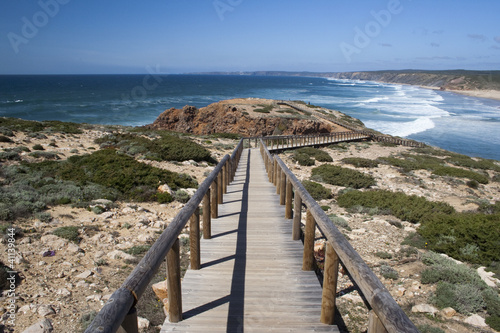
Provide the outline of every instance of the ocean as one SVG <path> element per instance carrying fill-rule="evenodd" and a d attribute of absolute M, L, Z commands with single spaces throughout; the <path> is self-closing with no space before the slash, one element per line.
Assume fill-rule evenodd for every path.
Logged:
<path fill-rule="evenodd" d="M 114 124 L 136 126 L 152 123 L 161 112 L 172 107 L 180 108 L 186 105 L 201 107 L 220 100 L 241 97 L 252 97 L 289 100 L 301 100 L 331 109 L 338 110 L 363 121 L 366 126 L 387 134 L 413 139 L 466 155 L 500 160 L 500 101 L 463 96 L 449 92 L 425 89 L 413 86 L 361 81 L 298 77 L 199 75 L 40 75 L 34 76 L 24 75 L 20 76 L 0 76 L 0 116 L 36 120 L 57 120 L 96 124 Z"/>

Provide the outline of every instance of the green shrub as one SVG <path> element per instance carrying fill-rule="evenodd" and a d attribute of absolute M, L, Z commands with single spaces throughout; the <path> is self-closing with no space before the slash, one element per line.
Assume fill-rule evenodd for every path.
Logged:
<path fill-rule="evenodd" d="M 294 156 L 296 154 L 304 154 L 314 159 L 319 162 L 333 162 L 333 160 L 331 156 L 326 152 L 322 150 L 310 147 L 306 147 L 295 150 Z"/>
<path fill-rule="evenodd" d="M 454 153 L 451 153 L 449 158 L 446 158 L 446 161 L 451 164 L 458 166 L 469 168 L 479 169 L 486 170 L 500 171 L 500 167 L 497 163 L 499 162 L 497 161 L 484 159 L 480 159 L 476 160 L 468 156 Z"/>
<path fill-rule="evenodd" d="M 74 226 L 63 226 L 65 227 L 60 227 L 53 231 L 53 234 L 59 237 L 66 239 L 75 243 L 78 243 L 80 240 L 78 227 Z"/>
<path fill-rule="evenodd" d="M 375 257 L 376 256 L 382 259 L 391 259 L 393 258 L 392 254 L 389 253 L 384 251 L 379 251 L 375 253 Z"/>
<path fill-rule="evenodd" d="M 323 205 L 325 206 L 321 206 L 321 209 L 326 212 L 327 211 L 330 209 L 330 206 L 329 206 Z"/>
<path fill-rule="evenodd" d="M 137 245 L 125 250 L 124 252 L 131 255 L 139 255 L 147 252 L 151 247 L 151 245 Z"/>
<path fill-rule="evenodd" d="M 488 184 L 489 180 L 488 177 L 485 176 L 476 172 L 471 171 L 453 167 L 439 167 L 433 171 L 433 174 L 441 176 L 446 176 L 464 178 L 468 178 L 472 180 L 474 180 L 482 184 Z"/>
<path fill-rule="evenodd" d="M 470 180 L 466 182 L 466 185 L 471 188 L 474 189 L 478 189 L 479 185 L 479 182 L 475 180 Z"/>
<path fill-rule="evenodd" d="M 488 265 L 491 261 L 500 261 L 500 253 L 498 250 L 498 241 L 500 238 L 500 230 L 498 222 L 500 219 L 500 214 L 467 213 L 462 213 L 444 214 L 444 213 L 428 216 L 425 222 L 420 227 L 418 232 L 429 241 L 429 248 L 435 251 L 443 252 L 457 259 L 475 263 Z"/>
<path fill-rule="evenodd" d="M 332 214 L 328 216 L 333 223 L 337 226 L 345 229 L 349 231 L 353 230 L 349 227 L 349 226 L 347 221 L 344 218 L 336 216 L 335 214 Z"/>
<path fill-rule="evenodd" d="M 340 161 L 344 163 L 352 165 L 356 167 L 368 168 L 372 168 L 377 167 L 379 163 L 377 161 L 364 158 L 355 157 L 351 157 L 349 158 L 345 158 Z"/>
<path fill-rule="evenodd" d="M 199 162 L 204 161 L 213 162 L 210 152 L 200 145 L 186 138 L 181 138 L 177 136 L 158 132 L 158 137 L 152 140 L 145 137 L 133 134 L 112 134 L 95 140 L 96 143 L 101 145 L 101 148 L 108 148 L 119 149 L 120 151 L 133 156 L 145 154 L 145 158 L 150 160 L 165 161 L 180 161 L 193 160 Z"/>
<path fill-rule="evenodd" d="M 369 191 L 349 191 L 339 196 L 337 200 L 339 205 L 345 208 L 349 208 L 357 205 L 372 208 L 379 208 L 385 210 L 389 210 L 392 214 L 400 219 L 413 223 L 419 223 L 427 220 L 429 216 L 441 212 L 449 214 L 454 212 L 454 208 L 445 203 L 427 201 L 425 198 L 414 195 L 410 196 L 400 192 L 393 192 L 385 190 L 373 190 Z"/>
<path fill-rule="evenodd" d="M 483 309 L 486 304 L 483 299 L 480 289 L 473 285 L 469 284 L 454 284 L 446 282 L 439 282 L 437 285 L 435 294 L 432 300 L 434 304 L 440 308 L 452 307 L 460 313 L 465 314 L 475 313 Z"/>
<path fill-rule="evenodd" d="M 418 155 L 405 153 L 398 157 L 391 156 L 389 157 L 381 157 L 377 159 L 388 164 L 402 169 L 403 172 L 408 172 L 414 170 L 422 169 L 427 170 L 433 170 L 440 167 L 444 164 L 444 161 L 438 158 L 430 156 L 422 155 Z"/>
<path fill-rule="evenodd" d="M 13 143 L 13 141 L 9 138 L 3 135 L 0 135 L 0 142 L 3 143 Z"/>
<path fill-rule="evenodd" d="M 299 165 L 304 166 L 310 166 L 315 165 L 315 160 L 313 160 L 310 156 L 306 154 L 300 153 L 296 151 L 293 156 L 293 160 L 299 163 Z"/>
<path fill-rule="evenodd" d="M 324 182 L 333 185 L 335 185 L 356 188 L 367 188 L 376 184 L 375 179 L 371 176 L 355 170 L 344 168 L 337 166 L 325 164 L 315 168 L 312 171 L 312 176 L 316 179 L 320 179 Z"/>
<path fill-rule="evenodd" d="M 274 106 L 272 104 L 270 105 L 259 104 L 260 108 L 255 109 L 253 110 L 254 112 L 263 113 L 270 113 L 274 108 Z"/>
<path fill-rule="evenodd" d="M 490 316 L 486 318 L 486 324 L 487 324 L 492 328 L 497 331 L 500 331 L 500 316 Z"/>
<path fill-rule="evenodd" d="M 58 154 L 59 153 L 53 152 L 40 151 L 36 151 L 29 154 L 29 156 L 36 158 L 42 158 L 52 160 L 59 160 L 60 158 Z"/>
<path fill-rule="evenodd" d="M 323 200 L 330 199 L 333 197 L 331 190 L 330 190 L 326 188 L 322 185 L 321 184 L 306 180 L 305 179 L 302 183 L 302 184 L 307 191 L 308 191 L 311 196 L 311 197 L 317 201 Z"/>
<path fill-rule="evenodd" d="M 20 160 L 21 158 L 18 151 L 11 150 L 9 151 L 0 152 L 0 160 L 12 160 L 10 161 Z"/>
<path fill-rule="evenodd" d="M 500 317 L 500 297 L 498 293 L 495 289 L 491 288 L 486 288 L 483 292 L 482 294 L 486 304 L 486 308 L 489 315 L 493 316 Z"/>
<path fill-rule="evenodd" d="M 43 146 L 39 144 L 37 144 L 32 147 L 33 150 L 37 150 L 39 151 L 44 150 Z"/>
<path fill-rule="evenodd" d="M 189 195 L 186 191 L 182 190 L 176 190 L 173 196 L 174 200 L 175 200 L 182 203 L 186 203 L 189 201 L 190 197 Z"/>
<path fill-rule="evenodd" d="M 397 271 L 391 267 L 387 265 L 381 265 L 380 268 L 380 273 L 384 278 L 388 279 L 397 280 L 399 277 L 399 275 Z"/>
<path fill-rule="evenodd" d="M 172 196 L 168 193 L 166 192 L 162 193 L 158 192 L 157 194 L 156 192 L 156 201 L 157 201 L 161 204 L 165 203 L 169 203 L 173 201 L 174 200 Z"/>

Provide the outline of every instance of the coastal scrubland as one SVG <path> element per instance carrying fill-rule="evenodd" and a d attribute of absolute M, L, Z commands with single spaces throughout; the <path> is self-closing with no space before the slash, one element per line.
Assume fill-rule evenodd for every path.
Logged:
<path fill-rule="evenodd" d="M 50 319 L 56 331 L 83 331 L 111 294 L 121 283 L 219 160 L 236 146 L 241 135 L 223 132 L 199 135 L 154 129 L 52 122 L 39 122 L 0 118 L 0 230 L 3 234 L 0 251 L 6 253 L 6 234 L 15 229 L 17 284 L 16 330 L 20 331 L 45 318 Z M 491 328 L 473 326 L 468 319 L 476 313 L 492 328 L 500 329 L 500 299 L 498 295 L 500 222 L 500 162 L 470 157 L 431 147 L 413 148 L 373 142 L 353 142 L 333 145 L 319 149 L 308 147 L 282 153 L 284 160 L 385 285 L 396 300 L 423 332 L 493 332 Z M 348 332 L 364 332 L 367 322 L 367 310 L 361 297 L 345 271 L 341 271 L 338 304 L 340 312 Z M 149 326 L 144 332 L 157 332 L 164 319 L 163 305 L 149 288 L 138 303 L 139 317 L 147 319 Z M 286 108 L 273 108 L 261 101 L 253 101 L 252 111 L 266 115 L 287 116 L 297 111 Z M 183 269 L 187 269 L 188 247 L 188 229 L 181 236 Z M 318 230 L 315 254 L 321 268 L 324 240 Z M 152 283 L 165 280 L 162 267 Z M 0 303 L 0 314 L 5 318 L 7 303 Z M 0 275 L 7 270 L 7 262 L 3 262 Z"/>

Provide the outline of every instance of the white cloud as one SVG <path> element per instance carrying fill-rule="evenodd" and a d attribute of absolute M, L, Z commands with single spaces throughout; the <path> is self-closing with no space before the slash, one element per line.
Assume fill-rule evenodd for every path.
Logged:
<path fill-rule="evenodd" d="M 481 34 L 468 34 L 467 37 L 471 38 L 471 39 L 484 42 L 487 39 L 486 36 L 485 36 Z"/>

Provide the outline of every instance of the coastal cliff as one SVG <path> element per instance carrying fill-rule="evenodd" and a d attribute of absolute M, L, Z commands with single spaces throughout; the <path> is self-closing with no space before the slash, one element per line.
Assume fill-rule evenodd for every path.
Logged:
<path fill-rule="evenodd" d="M 148 128 L 157 130 L 158 129 L 201 135 L 217 133 L 237 133 L 244 136 L 293 135 L 299 135 L 336 132 L 347 130 L 336 124 L 314 116 L 310 113 L 300 112 L 287 106 L 279 105 L 275 100 L 255 99 L 236 99 L 218 102 L 199 109 L 192 106 L 186 106 L 181 109 L 171 108 L 163 112 Z M 311 112 L 315 109 L 311 108 Z"/>
<path fill-rule="evenodd" d="M 366 80 L 393 83 L 416 85 L 437 88 L 444 90 L 500 90 L 500 74 L 493 72 L 450 71 L 375 71 L 371 72 L 357 72 L 335 73 L 331 74 L 332 78 L 343 79 Z"/>

